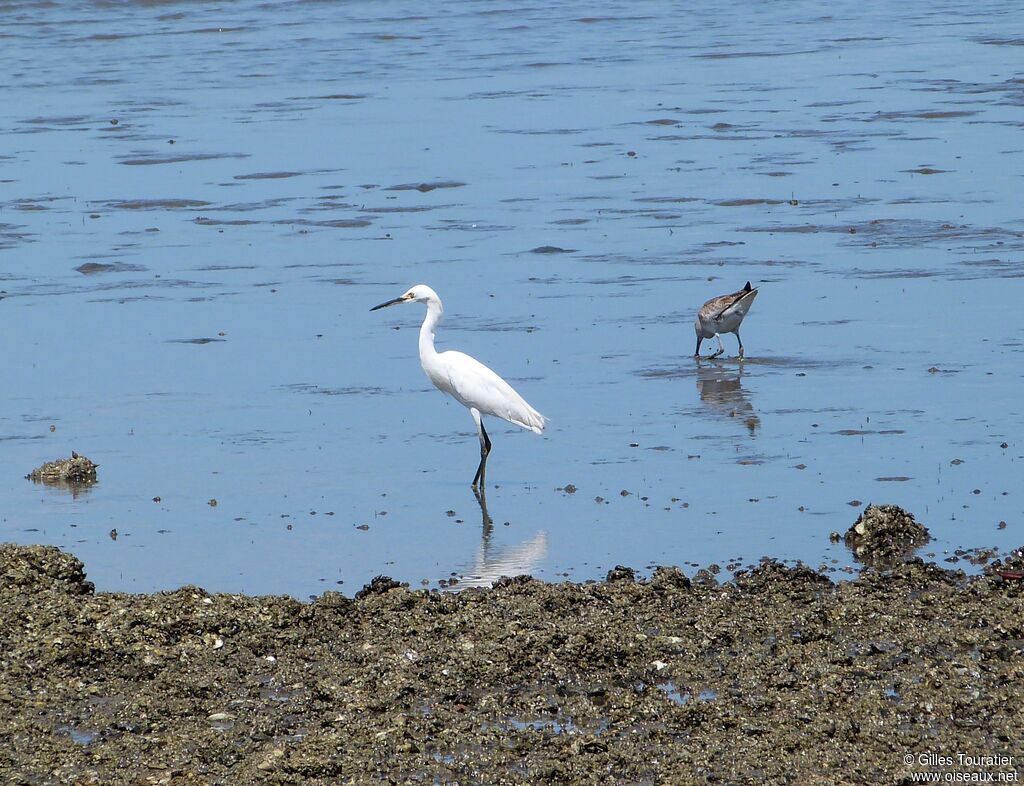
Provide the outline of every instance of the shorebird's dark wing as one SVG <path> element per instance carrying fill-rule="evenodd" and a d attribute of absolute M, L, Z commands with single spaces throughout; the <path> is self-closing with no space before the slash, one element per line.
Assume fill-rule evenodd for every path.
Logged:
<path fill-rule="evenodd" d="M 757 292 L 757 288 L 751 288 L 749 282 L 743 290 L 716 298 L 708 303 L 705 307 L 714 303 L 714 307 L 711 311 L 713 319 L 717 321 L 730 309 L 734 307 L 746 298 L 755 296 Z"/>

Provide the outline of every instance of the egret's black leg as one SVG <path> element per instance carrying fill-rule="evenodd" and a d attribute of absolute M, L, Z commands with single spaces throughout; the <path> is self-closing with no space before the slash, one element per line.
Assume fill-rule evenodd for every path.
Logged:
<path fill-rule="evenodd" d="M 486 464 L 487 458 L 491 449 L 491 442 L 488 436 L 481 417 L 478 411 L 474 409 L 471 412 L 478 426 L 480 441 L 480 453 L 481 457 L 480 462 L 472 483 L 472 489 L 483 488 L 485 483 Z"/>

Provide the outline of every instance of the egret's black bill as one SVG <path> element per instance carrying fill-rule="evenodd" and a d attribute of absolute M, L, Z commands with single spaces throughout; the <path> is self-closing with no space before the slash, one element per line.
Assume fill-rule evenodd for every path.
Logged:
<path fill-rule="evenodd" d="M 406 302 L 402 297 L 399 297 L 380 304 L 370 309 L 370 311 L 374 311 L 380 309 L 400 303 Z"/>

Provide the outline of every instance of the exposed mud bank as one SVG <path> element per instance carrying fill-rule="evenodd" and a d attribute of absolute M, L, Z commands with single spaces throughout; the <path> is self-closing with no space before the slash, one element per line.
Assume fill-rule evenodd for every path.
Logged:
<path fill-rule="evenodd" d="M 580 585 L 508 579 L 495 588 L 451 594 L 410 590 L 379 580 L 354 600 L 330 592 L 309 605 L 284 597 L 212 596 L 194 586 L 152 595 L 95 594 L 78 560 L 53 548 L 0 545 L 0 782 L 15 784 L 340 784 L 344 783 L 581 784 L 900 782 L 914 771 L 967 771 L 960 766 L 905 764 L 905 755 L 1018 755 L 1024 727 L 1024 583 L 995 575 L 969 576 L 916 561 L 837 584 L 813 571 L 767 563 L 727 584 L 692 583 L 676 569 L 659 569 L 648 582 L 635 582 L 629 570 L 614 570 L 608 582 Z"/>

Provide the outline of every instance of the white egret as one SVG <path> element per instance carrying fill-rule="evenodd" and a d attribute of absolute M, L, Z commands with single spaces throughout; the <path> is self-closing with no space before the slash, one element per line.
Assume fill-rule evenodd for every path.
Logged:
<path fill-rule="evenodd" d="M 694 357 L 699 357 L 699 351 L 703 339 L 718 338 L 719 348 L 710 358 L 717 357 L 725 352 L 720 333 L 735 333 L 739 344 L 739 358 L 744 359 L 744 349 L 739 333 L 739 328 L 758 292 L 758 288 L 752 288 L 749 280 L 743 289 L 737 292 L 716 297 L 709 300 L 701 307 L 694 325 L 697 341 Z"/>
<path fill-rule="evenodd" d="M 477 427 L 480 444 L 480 462 L 472 483 L 474 489 L 484 487 L 487 458 L 491 449 L 491 443 L 482 420 L 483 415 L 495 416 L 538 434 L 542 433 L 545 426 L 545 418 L 528 404 L 509 384 L 489 368 L 470 356 L 458 351 L 437 352 L 434 346 L 435 329 L 443 314 L 442 302 L 434 290 L 428 286 L 420 284 L 413 287 L 399 297 L 375 306 L 371 311 L 402 303 L 421 302 L 426 304 L 426 315 L 420 330 L 419 351 L 421 365 L 427 376 L 435 386 L 468 408 Z"/>

